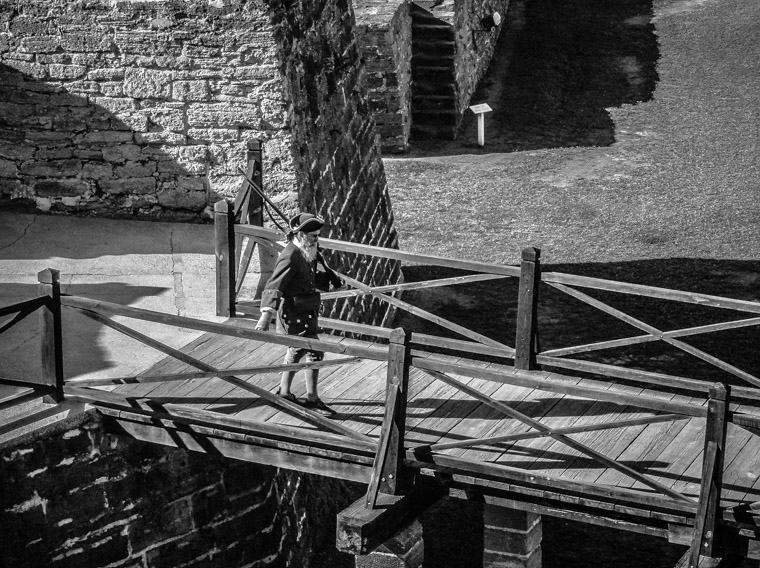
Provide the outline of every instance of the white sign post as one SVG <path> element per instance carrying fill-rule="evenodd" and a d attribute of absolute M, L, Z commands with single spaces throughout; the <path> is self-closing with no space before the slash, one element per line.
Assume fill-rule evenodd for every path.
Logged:
<path fill-rule="evenodd" d="M 485 125 L 484 116 L 486 112 L 491 112 L 492 110 L 490 106 L 485 103 L 471 106 L 469 108 L 473 113 L 477 115 L 478 121 L 478 143 L 481 147 L 484 146 L 485 140 Z"/>

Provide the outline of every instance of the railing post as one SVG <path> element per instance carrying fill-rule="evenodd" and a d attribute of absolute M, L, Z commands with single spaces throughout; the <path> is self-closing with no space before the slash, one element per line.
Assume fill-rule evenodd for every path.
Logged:
<path fill-rule="evenodd" d="M 519 285 L 515 348 L 515 368 L 526 370 L 536 369 L 537 333 L 537 312 L 540 278 L 540 249 L 530 247 L 522 250 L 521 275 Z"/>
<path fill-rule="evenodd" d="M 263 149 L 260 141 L 250 141 L 248 145 L 247 159 L 249 164 L 253 164 L 252 172 L 250 176 L 260 189 L 263 189 Z M 251 191 L 247 214 L 247 223 L 252 225 L 263 226 L 264 222 L 263 198 L 255 191 Z"/>
<path fill-rule="evenodd" d="M 57 403 L 64 399 L 63 387 L 64 383 L 60 289 L 60 271 L 48 268 L 38 273 L 39 293 L 50 298 L 47 308 L 40 310 L 40 325 L 42 378 L 45 385 L 49 386 L 53 397 Z"/>
<path fill-rule="evenodd" d="M 710 387 L 705 435 L 702 476 L 699 500 L 690 554 L 689 567 L 698 568 L 700 556 L 714 557 L 716 552 L 716 538 L 717 520 L 721 494 L 727 427 L 727 417 L 730 386 L 718 383 Z"/>
<path fill-rule="evenodd" d="M 215 245 L 216 267 L 216 312 L 218 316 L 235 317 L 235 303 L 236 299 L 235 292 L 235 243 L 233 210 L 225 200 L 219 200 L 214 207 Z"/>
<path fill-rule="evenodd" d="M 379 446 L 373 466 L 372 475 L 367 495 L 367 507 L 374 508 L 378 492 L 394 495 L 398 495 L 407 491 L 411 485 L 411 476 L 409 471 L 403 464 L 405 450 L 404 444 L 409 375 L 409 335 L 403 328 L 395 328 L 390 335 L 385 411 Z"/>

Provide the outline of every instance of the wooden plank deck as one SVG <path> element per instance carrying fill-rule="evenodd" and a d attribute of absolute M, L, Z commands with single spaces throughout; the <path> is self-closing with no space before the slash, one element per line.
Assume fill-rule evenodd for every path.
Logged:
<path fill-rule="evenodd" d="M 656 480 L 670 488 L 698 500 L 705 421 L 699 418 L 686 418 L 673 421 L 636 425 L 571 434 L 571 438 Z M 410 371 L 406 447 L 454 442 L 466 439 L 529 432 L 527 424 L 503 414 L 415 367 Z M 546 435 L 507 443 L 441 450 L 444 454 L 471 462 L 490 462 L 568 480 L 657 495 L 656 491 L 618 470 L 608 467 Z M 173 403 L 193 409 L 212 411 L 224 416 L 314 431 L 320 427 L 219 378 L 152 383 L 124 384 L 108 388 L 116 395 L 133 398 L 148 398 L 160 404 Z M 466 377 L 450 376 L 555 429 L 613 422 L 657 415 L 654 411 Z M 325 368 L 320 371 L 320 394 L 339 414 L 333 420 L 374 439 L 379 438 L 383 418 L 386 382 L 386 362 L 360 359 L 349 364 Z M 760 500 L 757 468 L 760 454 L 760 438 L 730 424 L 725 467 L 724 508 Z M 206 334 L 186 346 L 183 351 L 215 367 L 225 369 L 280 363 L 286 347 L 251 340 Z M 176 373 L 196 370 L 188 365 L 168 357 L 141 375 Z M 279 372 L 239 377 L 273 393 L 279 387 Z M 611 384 L 610 391 L 656 394 L 664 399 L 685 401 L 685 396 Z M 303 378 L 298 374 L 292 388 L 296 396 L 303 396 Z M 469 361 L 473 365 L 510 372 L 512 367 Z M 341 357 L 328 353 L 325 360 Z"/>

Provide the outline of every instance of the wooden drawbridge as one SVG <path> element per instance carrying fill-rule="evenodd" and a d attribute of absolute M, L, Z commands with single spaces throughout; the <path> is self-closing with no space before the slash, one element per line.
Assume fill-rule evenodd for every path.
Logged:
<path fill-rule="evenodd" d="M 40 297 L 0 309 L 3 332 L 36 310 L 42 310 L 44 384 L 32 387 L 62 403 L 70 399 L 91 402 L 118 431 L 142 440 L 366 483 L 367 496 L 339 515 L 338 547 L 362 555 L 382 543 L 404 521 L 445 492 L 463 492 L 508 507 L 634 531 L 689 545 L 682 566 L 712 565 L 729 555 L 760 559 L 757 537 L 760 451 L 760 379 L 684 341 L 685 337 L 759 325 L 760 303 L 558 273 L 541 273 L 537 249 L 526 249 L 519 267 L 440 258 L 328 239 L 320 241 L 329 254 L 456 268 L 468 273 L 454 278 L 376 286 L 349 279 L 350 289 L 324 294 L 325 302 L 369 295 L 461 335 L 456 339 L 325 318 L 322 327 L 333 332 L 312 340 L 254 331 L 257 303 L 237 299 L 254 244 L 275 252 L 282 246 L 279 233 L 236 220 L 225 202 L 217 205 L 220 312 L 233 316 L 221 324 L 62 294 L 56 270 L 40 273 Z M 136 376 L 101 379 L 64 379 L 61 310 L 73 310 L 167 354 L 166 359 Z M 519 278 L 515 346 L 485 336 L 408 303 L 398 296 L 404 291 Z M 540 287 L 551 287 L 639 330 L 639 335 L 541 351 L 537 347 L 537 308 Z M 659 341 L 713 366 L 726 376 L 725 382 L 705 382 L 692 377 L 595 362 L 587 354 Z M 320 393 L 339 413 L 331 420 L 276 396 L 284 348 L 290 345 L 320 349 L 328 354 L 320 366 Z M 591 296 L 598 291 L 750 314 L 744 318 L 664 331 Z M 200 338 L 177 350 L 122 324 L 124 317 L 202 331 Z"/>

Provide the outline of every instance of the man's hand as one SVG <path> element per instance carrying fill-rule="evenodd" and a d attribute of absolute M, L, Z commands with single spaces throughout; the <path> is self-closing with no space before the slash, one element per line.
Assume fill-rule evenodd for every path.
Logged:
<path fill-rule="evenodd" d="M 272 316 L 271 312 L 265 312 L 261 314 L 261 315 L 255 327 L 255 330 L 260 331 L 267 331 L 269 327 L 271 320 Z"/>

